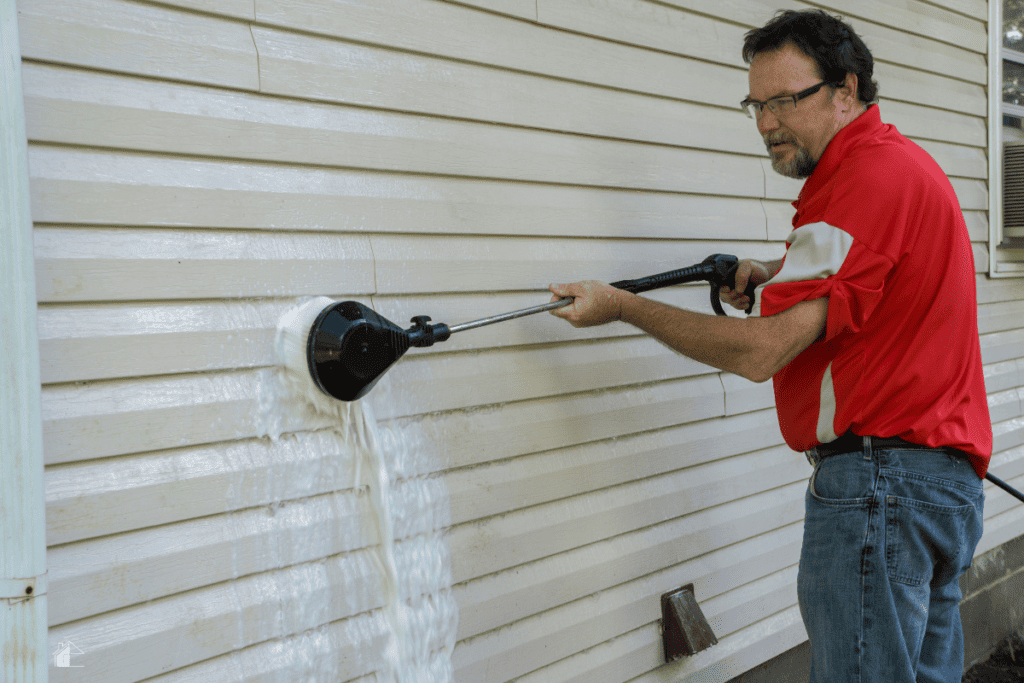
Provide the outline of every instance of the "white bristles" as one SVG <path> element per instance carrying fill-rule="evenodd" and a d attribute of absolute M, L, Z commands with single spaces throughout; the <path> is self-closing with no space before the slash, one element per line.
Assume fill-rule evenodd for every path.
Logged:
<path fill-rule="evenodd" d="M 280 362 L 291 373 L 312 383 L 307 356 L 308 341 L 312 326 L 321 311 L 335 302 L 326 296 L 320 296 L 307 301 L 285 313 L 281 318 L 278 324 L 276 340 L 276 351 Z"/>

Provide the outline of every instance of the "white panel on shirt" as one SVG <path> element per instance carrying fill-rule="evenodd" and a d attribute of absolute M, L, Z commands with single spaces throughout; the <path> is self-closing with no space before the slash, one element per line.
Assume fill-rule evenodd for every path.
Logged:
<path fill-rule="evenodd" d="M 816 425 L 816 436 L 819 442 L 824 444 L 835 440 L 839 437 L 835 432 L 834 424 L 836 415 L 837 405 L 832 374 L 832 363 L 829 363 L 822 378 L 819 401 L 819 413 Z"/>
<path fill-rule="evenodd" d="M 766 284 L 824 279 L 837 273 L 844 262 L 852 246 L 854 238 L 846 231 L 823 222 L 804 225 L 794 230 L 787 239 L 789 246 L 782 269 Z M 757 288 L 754 307 L 751 315 L 760 315 L 761 299 L 761 289 L 766 285 L 762 285 Z"/>

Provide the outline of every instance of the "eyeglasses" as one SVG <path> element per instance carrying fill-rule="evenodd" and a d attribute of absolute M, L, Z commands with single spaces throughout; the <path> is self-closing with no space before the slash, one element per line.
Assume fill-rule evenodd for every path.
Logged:
<path fill-rule="evenodd" d="M 765 107 L 777 117 L 784 116 L 794 110 L 798 101 L 814 94 L 829 82 L 823 81 L 795 94 L 776 97 L 764 102 L 757 101 L 748 97 L 742 101 L 740 105 L 748 117 L 756 119 L 760 117 Z"/>

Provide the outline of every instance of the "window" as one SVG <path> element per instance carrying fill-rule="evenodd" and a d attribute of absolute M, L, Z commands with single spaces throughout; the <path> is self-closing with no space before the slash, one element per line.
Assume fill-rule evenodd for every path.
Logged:
<path fill-rule="evenodd" d="M 993 29 L 990 38 L 990 181 L 989 185 L 990 263 L 989 273 L 993 276 L 1024 275 L 1024 0 L 1000 0 L 990 3 Z"/>

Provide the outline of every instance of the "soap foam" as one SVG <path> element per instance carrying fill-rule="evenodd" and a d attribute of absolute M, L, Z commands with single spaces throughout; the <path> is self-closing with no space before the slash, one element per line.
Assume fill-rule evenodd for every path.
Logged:
<path fill-rule="evenodd" d="M 384 601 L 383 608 L 361 616 L 388 633 L 386 644 L 373 665 L 379 683 L 450 683 L 453 678 L 451 659 L 457 629 L 457 607 L 452 592 L 451 555 L 443 530 L 451 525 L 450 500 L 444 479 L 433 474 L 441 468 L 418 432 L 379 426 L 370 405 L 362 400 L 345 403 L 327 396 L 284 358 L 283 326 L 279 326 L 275 341 L 280 366 L 260 376 L 260 416 L 261 434 L 278 442 L 288 439 L 290 433 L 314 431 L 323 438 L 308 441 L 315 444 L 325 438 L 340 461 L 330 468 L 337 472 L 352 472 L 351 488 L 367 492 L 372 512 L 364 522 L 368 537 L 379 539 L 368 551 L 379 575 Z M 332 668 L 319 668 L 314 680 L 338 680 Z M 357 561 L 362 552 L 348 553 L 356 564 L 346 561 L 345 566 L 366 568 Z M 360 581 L 345 581 L 342 585 L 359 587 Z M 360 603 L 350 598 L 342 602 Z"/>

